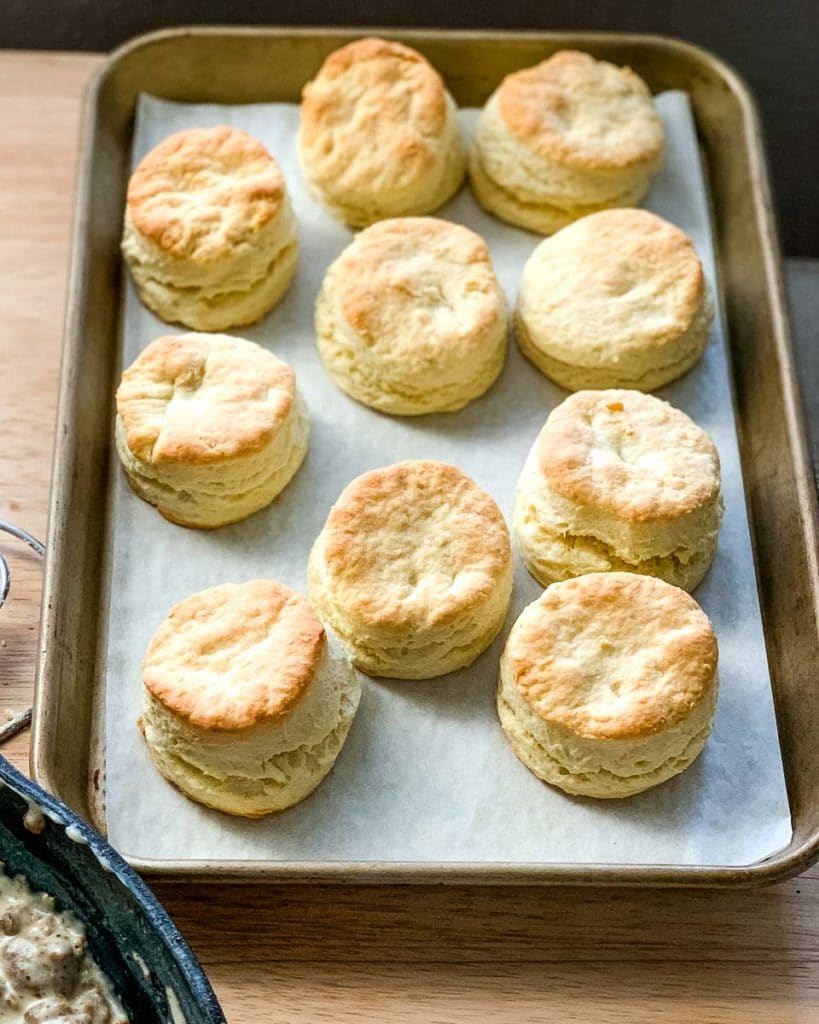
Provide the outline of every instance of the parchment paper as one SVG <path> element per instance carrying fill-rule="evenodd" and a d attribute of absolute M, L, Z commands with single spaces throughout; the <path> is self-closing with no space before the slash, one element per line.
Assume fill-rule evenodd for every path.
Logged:
<path fill-rule="evenodd" d="M 379 861 L 579 862 L 734 865 L 756 862 L 788 844 L 791 831 L 754 575 L 722 328 L 717 321 L 703 363 L 660 393 L 712 434 L 721 455 L 726 511 L 716 563 L 695 596 L 712 619 L 719 638 L 721 690 L 715 729 L 701 757 L 683 775 L 647 793 L 622 801 L 574 800 L 540 782 L 514 757 L 497 724 L 493 698 L 501 647 L 516 615 L 542 592 L 517 558 L 513 604 L 502 636 L 472 667 L 448 677 L 421 683 L 365 680 L 360 708 L 336 767 L 316 792 L 297 808 L 255 823 L 205 810 L 182 796 L 154 771 L 136 725 L 141 699 L 140 663 L 146 644 L 174 602 L 207 586 L 262 576 L 276 577 L 304 592 L 307 555 L 333 501 L 354 475 L 405 458 L 432 458 L 454 462 L 492 494 L 511 523 L 516 479 L 535 435 L 563 394 L 526 361 L 512 341 L 501 380 L 461 413 L 401 419 L 382 416 L 355 403 L 334 386 L 318 359 L 313 333 L 313 303 L 326 268 L 353 236 L 305 192 L 294 150 L 299 111 L 295 105 L 212 106 L 178 104 L 141 97 L 133 147 L 133 164 L 172 130 L 230 122 L 262 139 L 284 169 L 299 223 L 302 259 L 296 280 L 282 304 L 259 325 L 235 332 L 271 349 L 294 366 L 313 421 L 309 455 L 295 479 L 271 507 L 239 524 L 208 533 L 173 526 L 131 492 L 119 467 L 114 465 L 112 577 L 107 668 L 107 822 L 110 841 L 129 858 Z M 667 156 L 645 205 L 692 235 L 711 284 L 715 274 L 705 186 L 687 96 L 670 92 L 658 98 L 668 135 Z M 468 225 L 487 240 L 511 308 L 523 264 L 539 239 L 482 213 L 466 187 L 438 215 Z M 129 281 L 125 301 L 123 363 L 128 364 L 153 337 L 172 331 L 142 307 Z M 461 113 L 467 132 L 475 124 L 476 110 Z"/>

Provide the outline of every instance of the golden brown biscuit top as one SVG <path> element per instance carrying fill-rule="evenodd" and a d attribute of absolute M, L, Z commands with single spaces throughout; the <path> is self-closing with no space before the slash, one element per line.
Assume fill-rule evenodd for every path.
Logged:
<path fill-rule="evenodd" d="M 174 714 L 200 728 L 219 730 L 237 730 L 287 716 L 314 678 L 324 652 L 325 639 L 324 629 L 307 600 L 280 582 L 272 580 L 255 580 L 240 584 L 223 584 L 193 595 L 176 604 L 150 641 L 143 663 L 143 681 L 149 692 Z"/>
<path fill-rule="evenodd" d="M 630 390 L 577 391 L 552 411 L 536 442 L 537 463 L 550 488 L 568 500 L 604 511 L 627 523 L 644 523 L 681 517 L 716 500 L 720 490 L 720 464 L 717 450 L 711 438 L 683 412 L 653 396 Z"/>
<path fill-rule="evenodd" d="M 383 220 L 361 232 L 339 258 L 335 271 L 337 295 L 345 318 L 372 351 L 432 357 L 443 347 L 458 349 L 477 339 L 506 315 L 487 246 L 483 240 L 467 228 L 431 217 L 412 217 Z"/>
<path fill-rule="evenodd" d="M 564 727 L 578 736 L 596 739 L 638 739 L 665 730 L 686 717 L 714 686 L 718 654 L 717 640 L 707 616 L 687 593 L 654 577 L 616 572 L 588 574 L 549 586 L 542 596 L 524 610 L 510 633 L 504 656 L 513 682 L 532 709 L 544 720 Z"/>
<path fill-rule="evenodd" d="M 447 116 L 444 81 L 420 53 L 402 44 L 375 38 L 364 38 L 342 47 L 327 58 L 315 78 L 303 88 L 301 108 L 300 146 L 309 163 L 310 176 L 319 181 L 332 181 L 335 188 L 368 189 L 395 187 L 422 176 L 434 161 L 433 150 L 444 130 Z"/>
<path fill-rule="evenodd" d="M 272 440 L 290 412 L 296 394 L 295 371 L 271 353 L 252 342 L 228 336 L 192 333 L 161 337 L 150 343 L 124 372 L 115 398 L 128 449 L 139 459 L 156 463 L 214 463 L 259 451 Z"/>
<path fill-rule="evenodd" d="M 541 155 L 577 169 L 624 169 L 631 165 L 658 160 L 663 150 L 664 136 L 662 122 L 656 111 L 648 88 L 641 78 L 627 67 L 621 68 L 578 51 L 560 51 L 540 64 L 506 76 L 498 90 L 501 115 L 512 133 Z"/>
<path fill-rule="evenodd" d="M 539 244 L 523 268 L 520 294 L 521 310 L 532 330 L 546 338 L 554 356 L 585 365 L 615 359 L 625 351 L 651 351 L 686 332 L 701 309 L 705 298 L 705 282 L 702 267 L 689 237 L 675 226 L 648 211 L 636 209 L 610 209 L 584 217 Z"/>
<path fill-rule="evenodd" d="M 248 241 L 279 212 L 284 201 L 285 183 L 279 167 L 262 143 L 243 131 L 227 126 L 203 129 L 188 129 L 172 134 L 146 155 L 131 176 L 127 192 L 127 210 L 134 227 L 167 255 L 203 264 L 217 262 Z"/>
<path fill-rule="evenodd" d="M 441 624 L 465 614 L 471 606 L 485 602 L 509 568 L 511 556 L 509 532 L 495 500 L 455 466 L 435 461 L 407 461 L 360 475 L 346 487 L 331 510 L 322 534 L 324 565 L 334 602 L 368 623 L 401 628 Z"/>

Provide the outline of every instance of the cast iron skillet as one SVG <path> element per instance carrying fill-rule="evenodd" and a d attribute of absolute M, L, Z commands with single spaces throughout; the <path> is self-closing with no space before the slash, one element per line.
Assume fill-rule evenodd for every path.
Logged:
<path fill-rule="evenodd" d="M 0 757 L 0 858 L 8 875 L 24 874 L 33 890 L 46 892 L 55 898 L 58 909 L 70 909 L 85 923 L 91 953 L 109 977 L 133 1024 L 227 1024 L 209 983 L 195 957 L 167 914 L 141 879 L 103 838 L 67 807 L 16 771 L 5 758 Z"/>
<path fill-rule="evenodd" d="M 72 910 L 85 925 L 90 949 L 99 966 L 110 979 L 133 1024 L 227 1024 L 206 976 L 176 927 L 146 885 L 105 840 L 69 808 L 15 770 L 7 760 L 0 755 L 0 858 L 8 875 L 24 875 L 33 891 L 43 891 L 55 898 L 59 910 Z M 0 519 L 0 532 L 11 534 L 42 556 L 45 545 L 22 529 Z M 0 742 L 26 726 L 31 719 L 30 707 L 0 727 Z M 0 552 L 0 607 L 9 593 L 10 577 L 7 563 Z"/>

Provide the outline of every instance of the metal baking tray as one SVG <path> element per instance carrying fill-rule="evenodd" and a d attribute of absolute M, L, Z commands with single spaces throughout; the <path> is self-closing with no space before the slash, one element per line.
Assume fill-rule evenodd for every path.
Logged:
<path fill-rule="evenodd" d="M 104 829 L 103 666 L 109 587 L 109 468 L 121 293 L 119 242 L 135 104 L 141 91 L 172 100 L 223 103 L 297 101 L 302 87 L 331 50 L 370 31 L 409 42 L 433 61 L 460 105 L 480 106 L 505 74 L 536 62 L 559 48 L 573 47 L 636 69 L 655 92 L 681 88 L 690 94 L 711 189 L 715 235 L 729 337 L 741 451 L 768 655 L 793 823 L 792 843 L 777 855 L 749 866 L 367 863 L 327 864 L 243 862 L 143 865 L 153 875 L 305 881 L 457 882 L 738 887 L 766 883 L 796 874 L 819 858 L 819 689 L 816 685 L 819 597 L 816 497 L 809 469 L 779 269 L 780 260 L 757 113 L 749 91 L 735 72 L 705 51 L 669 38 L 625 34 L 367 30 L 198 28 L 165 31 L 142 37 L 115 52 L 91 81 L 85 100 L 54 465 L 30 767 L 35 780 Z"/>

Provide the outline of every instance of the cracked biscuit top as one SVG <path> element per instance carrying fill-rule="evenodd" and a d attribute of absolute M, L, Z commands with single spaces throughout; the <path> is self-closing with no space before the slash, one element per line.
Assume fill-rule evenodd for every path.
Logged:
<path fill-rule="evenodd" d="M 225 335 L 191 334 L 160 337 L 147 346 L 124 372 L 116 397 L 117 412 L 129 451 L 142 461 L 192 464 L 213 463 L 257 453 L 272 441 L 290 415 L 296 395 L 295 373 L 287 364 L 253 342 Z"/>
<path fill-rule="evenodd" d="M 259 231 L 277 217 L 285 201 L 285 182 L 281 170 L 261 142 L 244 132 L 227 125 L 204 129 L 188 129 L 172 134 L 147 154 L 130 177 L 127 193 L 127 215 L 137 232 L 168 257 L 203 266 L 219 262 L 240 248 L 253 243 Z"/>
<path fill-rule="evenodd" d="M 655 397 L 631 390 L 576 391 L 552 412 L 536 443 L 537 466 L 551 489 L 568 500 L 604 511 L 621 521 L 635 524 L 680 518 L 717 501 L 720 489 L 720 466 L 718 452 L 710 436 L 681 411 Z"/>

